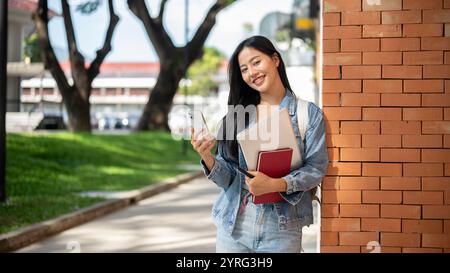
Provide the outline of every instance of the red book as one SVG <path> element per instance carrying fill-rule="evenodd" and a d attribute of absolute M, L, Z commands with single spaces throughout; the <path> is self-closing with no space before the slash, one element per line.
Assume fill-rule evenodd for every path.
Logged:
<path fill-rule="evenodd" d="M 261 172 L 272 178 L 280 178 L 290 173 L 291 162 L 292 158 L 293 150 L 292 148 L 286 148 L 288 149 L 283 149 L 271 151 L 261 151 L 258 158 L 257 171 Z M 284 199 L 279 192 L 274 192 L 257 196 L 253 196 L 253 203 L 256 204 L 273 203 L 277 202 L 284 201 Z"/>

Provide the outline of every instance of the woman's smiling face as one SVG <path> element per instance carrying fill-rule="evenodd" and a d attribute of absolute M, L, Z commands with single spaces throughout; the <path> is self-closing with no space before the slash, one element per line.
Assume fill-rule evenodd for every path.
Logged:
<path fill-rule="evenodd" d="M 238 60 L 243 80 L 252 88 L 260 92 L 267 92 L 273 85 L 275 81 L 279 76 L 277 68 L 279 64 L 279 59 L 277 55 L 269 56 L 262 52 L 251 47 L 244 47 L 238 56 Z"/>

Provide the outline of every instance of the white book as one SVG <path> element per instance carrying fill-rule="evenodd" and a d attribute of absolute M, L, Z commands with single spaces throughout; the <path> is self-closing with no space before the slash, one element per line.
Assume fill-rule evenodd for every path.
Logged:
<path fill-rule="evenodd" d="M 292 148 L 293 150 L 291 165 L 291 170 L 296 169 L 301 166 L 301 157 L 297 139 L 295 136 L 292 125 L 291 120 L 286 108 L 280 110 L 276 110 L 269 116 L 257 121 L 248 128 L 240 132 L 237 136 L 238 143 L 239 143 L 246 161 L 248 170 L 256 170 L 259 152 L 262 151 L 270 151 L 288 148 Z"/>

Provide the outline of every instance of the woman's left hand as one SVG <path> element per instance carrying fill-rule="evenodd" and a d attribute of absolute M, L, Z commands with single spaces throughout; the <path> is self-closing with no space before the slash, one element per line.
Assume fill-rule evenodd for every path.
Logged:
<path fill-rule="evenodd" d="M 261 172 L 255 171 L 247 171 L 251 174 L 255 176 L 254 178 L 250 178 L 246 177 L 245 181 L 249 188 L 250 193 L 256 196 L 268 193 L 275 192 L 285 191 L 285 183 L 284 179 L 275 179 L 268 176 Z"/>

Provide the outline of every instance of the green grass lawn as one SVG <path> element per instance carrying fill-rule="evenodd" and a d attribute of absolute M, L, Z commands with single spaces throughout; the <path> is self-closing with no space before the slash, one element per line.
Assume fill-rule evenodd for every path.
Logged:
<path fill-rule="evenodd" d="M 152 132 L 148 133 L 134 133 L 126 135 L 95 135 L 79 133 L 33 134 L 7 134 L 7 164 L 6 187 L 10 205 L 0 204 L 0 233 L 4 233 L 38 222 L 80 209 L 104 200 L 100 198 L 79 197 L 77 193 L 88 191 L 125 191 L 139 188 L 188 171 L 176 165 L 181 164 L 198 164 L 199 156 L 187 142 L 188 152 L 186 156 L 181 155 L 181 141 L 174 141 L 170 134 L 165 132 Z"/>

